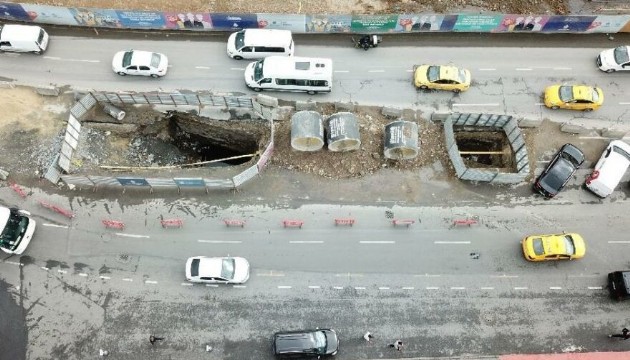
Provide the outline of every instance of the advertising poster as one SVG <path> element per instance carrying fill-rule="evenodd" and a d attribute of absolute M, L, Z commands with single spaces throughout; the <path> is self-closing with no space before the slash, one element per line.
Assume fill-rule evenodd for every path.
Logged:
<path fill-rule="evenodd" d="M 398 32 L 412 32 L 435 31 L 441 31 L 441 25 L 445 17 L 444 15 L 438 14 L 405 14 L 403 15 L 399 15 L 395 30 Z"/>
<path fill-rule="evenodd" d="M 116 28 L 123 27 L 115 10 L 88 8 L 69 8 L 77 24 L 85 26 L 109 27 Z"/>
<path fill-rule="evenodd" d="M 147 11 L 135 11 L 117 10 L 115 11 L 122 26 L 129 28 L 149 28 L 158 29 L 166 27 L 165 22 L 163 16 L 161 12 Z"/>
<path fill-rule="evenodd" d="M 212 29 L 212 24 L 209 13 L 182 13 L 164 12 L 163 14 L 165 21 L 166 28 L 171 29 L 178 29 L 201 30 Z"/>
<path fill-rule="evenodd" d="M 255 14 L 233 14 L 211 13 L 210 16 L 212 21 L 213 27 L 217 30 L 239 30 L 247 28 L 258 28 L 258 22 L 257 18 Z"/>
<path fill-rule="evenodd" d="M 599 15 L 591 23 L 585 32 L 592 33 L 613 33 L 620 32 L 625 25 L 630 21 L 630 15 Z"/>
<path fill-rule="evenodd" d="M 119 177 L 115 179 L 123 186 L 149 186 L 149 184 L 146 179 L 142 178 L 133 178 L 123 177 Z"/>
<path fill-rule="evenodd" d="M 398 20 L 398 15 L 353 15 L 352 18 L 351 29 L 355 32 L 368 32 L 372 31 L 381 33 L 394 31 Z"/>
<path fill-rule="evenodd" d="M 327 15 L 320 14 L 316 15 L 306 15 L 306 26 L 305 31 L 313 33 L 322 33 L 329 32 L 333 33 L 350 32 L 352 19 L 351 15 Z"/>
<path fill-rule="evenodd" d="M 567 32 L 584 32 L 590 27 L 591 23 L 595 20 L 596 16 L 551 16 L 548 20 L 541 31 L 546 32 L 554 32 L 558 33 Z"/>
<path fill-rule="evenodd" d="M 47 24 L 70 25 L 78 25 L 78 24 L 72 12 L 68 8 L 52 6 L 31 4 L 23 4 L 22 6 L 27 13 L 31 21 Z"/>
<path fill-rule="evenodd" d="M 258 27 L 262 29 L 274 29 L 289 30 L 293 32 L 304 32 L 305 27 L 306 15 L 278 14 L 257 14 Z"/>
<path fill-rule="evenodd" d="M 26 21 L 30 21 L 29 17 L 27 13 L 20 4 L 8 3 L 4 2 L 0 2 L 0 17 L 4 19 Z"/>
<path fill-rule="evenodd" d="M 173 179 L 177 186 L 182 187 L 205 187 L 205 183 L 203 179 L 204 178 L 175 178 Z"/>
<path fill-rule="evenodd" d="M 458 15 L 457 20 L 453 28 L 454 31 L 467 32 L 490 32 L 496 29 L 500 26 L 503 15 Z"/>
<path fill-rule="evenodd" d="M 504 15 L 500 25 L 495 31 L 498 32 L 540 32 L 549 18 L 549 16 L 531 15 L 532 16 L 514 15 Z"/>

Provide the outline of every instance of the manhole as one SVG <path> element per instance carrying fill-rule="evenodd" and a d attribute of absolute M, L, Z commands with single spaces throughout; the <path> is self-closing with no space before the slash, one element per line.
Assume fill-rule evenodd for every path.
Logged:
<path fill-rule="evenodd" d="M 394 215 L 394 213 L 390 211 L 385 211 L 385 215 L 387 219 L 393 219 Z"/>
<path fill-rule="evenodd" d="M 130 259 L 128 254 L 120 254 L 117 259 L 119 262 L 124 263 L 128 263 Z"/>

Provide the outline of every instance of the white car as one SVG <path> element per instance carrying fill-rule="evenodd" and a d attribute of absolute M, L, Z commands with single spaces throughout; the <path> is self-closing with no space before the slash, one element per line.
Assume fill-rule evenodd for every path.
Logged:
<path fill-rule="evenodd" d="M 198 256 L 189 258 L 186 263 L 186 279 L 191 282 L 202 283 L 213 283 L 240 284 L 246 282 L 249 277 L 249 262 L 245 259 L 241 257 L 212 257 Z"/>
<path fill-rule="evenodd" d="M 630 70 L 630 46 L 619 46 L 619 47 L 602 51 L 595 61 L 600 70 L 604 71 L 608 73 L 619 71 L 623 71 Z"/>
<path fill-rule="evenodd" d="M 130 50 L 126 51 L 121 51 L 115 54 L 112 61 L 112 68 L 114 72 L 122 76 L 127 75 L 131 75 L 150 76 L 156 78 L 166 75 L 168 66 L 168 59 L 164 54 L 137 50 Z"/>

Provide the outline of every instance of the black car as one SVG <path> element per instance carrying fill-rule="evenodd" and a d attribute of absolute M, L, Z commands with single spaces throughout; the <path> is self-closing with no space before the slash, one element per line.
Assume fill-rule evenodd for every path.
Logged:
<path fill-rule="evenodd" d="M 331 329 L 317 329 L 313 330 L 306 330 L 283 332 L 279 332 L 274 335 L 273 346 L 274 355 L 284 358 L 295 358 L 314 357 L 319 358 L 323 356 L 332 356 L 337 354 L 339 344 L 339 340 L 335 331 Z"/>
<path fill-rule="evenodd" d="M 562 190 L 568 181 L 583 162 L 585 158 L 583 152 L 573 145 L 568 143 L 563 145 L 536 180 L 533 187 L 535 191 L 539 193 L 548 199 L 553 198 L 558 192 Z"/>
<path fill-rule="evenodd" d="M 630 271 L 616 271 L 608 274 L 608 288 L 611 298 L 618 300 L 626 300 L 630 299 Z"/>

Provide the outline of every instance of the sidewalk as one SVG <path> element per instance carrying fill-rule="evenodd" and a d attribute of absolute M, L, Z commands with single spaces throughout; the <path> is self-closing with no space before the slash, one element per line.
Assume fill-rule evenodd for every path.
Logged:
<path fill-rule="evenodd" d="M 488 356 L 467 355 L 450 357 L 425 357 L 405 358 L 408 360 L 626 360 L 630 359 L 630 352 L 593 352 L 589 353 L 573 353 L 551 354 L 523 354 Z M 387 360 L 394 360 L 392 359 L 384 359 Z"/>

